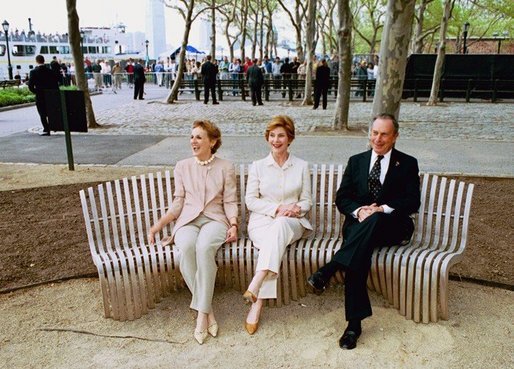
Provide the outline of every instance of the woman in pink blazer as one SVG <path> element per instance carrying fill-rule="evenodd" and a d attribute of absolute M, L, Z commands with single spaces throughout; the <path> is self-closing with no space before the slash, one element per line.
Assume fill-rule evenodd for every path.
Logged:
<path fill-rule="evenodd" d="M 306 231 L 312 230 L 312 226 L 305 216 L 312 206 L 309 166 L 307 162 L 291 154 L 288 149 L 295 136 L 294 124 L 290 117 L 284 116 L 276 116 L 269 123 L 265 133 L 271 152 L 266 158 L 253 162 L 249 172 L 245 201 L 250 214 L 248 229 L 249 236 L 255 247 L 259 249 L 259 254 L 255 274 L 247 290 L 243 295 L 245 300 L 252 305 L 245 323 L 245 327 L 249 334 L 254 334 L 258 327 L 258 323 L 264 299 L 277 298 L 277 278 L 282 258 L 287 246 L 301 238 Z"/>
<path fill-rule="evenodd" d="M 194 121 L 190 141 L 193 157 L 177 162 L 174 172 L 175 190 L 172 206 L 162 218 L 151 227 L 148 237 L 152 244 L 155 239 L 154 235 L 171 222 L 175 222 L 172 233 L 175 247 L 179 249 L 180 261 L 180 270 L 187 285 L 192 294 L 192 301 L 190 307 L 198 312 L 194 337 L 201 345 L 209 334 L 216 338 L 218 330 L 212 307 L 212 300 L 217 269 L 215 258 L 218 249 L 224 242 L 232 242 L 237 239 L 238 213 L 235 170 L 233 164 L 214 155 L 221 144 L 221 132 L 211 121 Z"/>

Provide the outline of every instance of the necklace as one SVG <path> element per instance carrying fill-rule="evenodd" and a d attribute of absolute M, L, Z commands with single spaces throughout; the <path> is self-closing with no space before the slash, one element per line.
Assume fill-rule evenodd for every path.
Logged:
<path fill-rule="evenodd" d="M 202 166 L 205 166 L 209 164 L 214 160 L 216 156 L 214 155 L 213 155 L 207 160 L 203 161 L 199 160 L 196 156 L 195 159 L 196 163 Z"/>

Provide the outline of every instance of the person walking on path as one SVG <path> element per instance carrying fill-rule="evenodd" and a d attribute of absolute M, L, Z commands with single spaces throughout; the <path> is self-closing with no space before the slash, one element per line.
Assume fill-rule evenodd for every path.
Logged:
<path fill-rule="evenodd" d="M 146 81 L 144 68 L 142 64 L 142 60 L 138 60 L 134 66 L 134 99 L 144 100 L 143 96 L 144 92 L 144 84 Z"/>
<path fill-rule="evenodd" d="M 371 128 L 370 143 L 372 149 L 350 157 L 337 193 L 335 202 L 338 209 L 345 217 L 343 228 L 344 243 L 329 262 L 308 278 L 308 282 L 316 294 L 321 294 L 332 277 L 338 271 L 345 272 L 344 283 L 345 314 L 348 325 L 339 341 L 339 346 L 344 349 L 352 349 L 356 347 L 358 339 L 362 332 L 361 321 L 372 315 L 372 311 L 366 285 L 371 263 L 373 249 L 390 245 L 404 245 L 409 242 L 414 230 L 414 224 L 410 214 L 417 212 L 420 205 L 420 184 L 418 163 L 415 158 L 399 151 L 394 148 L 399 132 L 398 122 L 394 116 L 387 114 L 379 114 L 374 120 Z"/>
<path fill-rule="evenodd" d="M 246 77 L 250 88 L 252 103 L 253 106 L 258 105 L 263 105 L 262 100 L 262 86 L 264 82 L 264 76 L 262 70 L 258 64 L 258 60 L 259 59 L 255 58 L 252 65 L 248 69 Z"/>
<path fill-rule="evenodd" d="M 321 95 L 323 99 L 322 106 L 324 111 L 327 107 L 327 99 L 328 91 L 330 84 L 330 70 L 325 59 L 322 59 L 319 65 L 316 70 L 315 87 L 314 101 L 314 105 L 313 109 L 317 109 L 319 105 L 320 101 Z"/>
<path fill-rule="evenodd" d="M 39 135 L 44 136 L 50 136 L 50 129 L 48 121 L 48 117 L 45 98 L 45 90 L 58 90 L 59 87 L 57 78 L 53 71 L 45 66 L 45 58 L 41 55 L 37 55 L 35 61 L 36 59 L 37 66 L 30 73 L 28 84 L 29 90 L 35 94 L 37 111 L 40 117 L 43 128 L 43 132 Z"/>
<path fill-rule="evenodd" d="M 204 104 L 208 104 L 209 98 L 209 91 L 212 95 L 213 104 L 219 104 L 216 99 L 215 89 L 216 83 L 216 79 L 218 72 L 218 67 L 211 62 L 213 56 L 209 55 L 206 58 L 206 62 L 202 65 L 201 70 L 201 75 L 203 76 L 204 86 Z"/>

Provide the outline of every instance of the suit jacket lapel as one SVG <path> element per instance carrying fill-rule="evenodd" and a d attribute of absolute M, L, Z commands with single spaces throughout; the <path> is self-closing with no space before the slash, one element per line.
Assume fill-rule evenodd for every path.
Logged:
<path fill-rule="evenodd" d="M 359 159 L 359 163 L 358 165 L 360 173 L 359 174 L 359 186 L 366 192 L 369 190 L 368 185 L 369 169 L 371 158 L 371 150 L 367 150 Z"/>
<path fill-rule="evenodd" d="M 397 150 L 393 148 L 391 154 L 388 170 L 383 184 L 380 196 L 388 191 L 390 186 L 394 183 L 394 179 L 396 176 L 400 167 L 400 162 L 398 159 Z"/>

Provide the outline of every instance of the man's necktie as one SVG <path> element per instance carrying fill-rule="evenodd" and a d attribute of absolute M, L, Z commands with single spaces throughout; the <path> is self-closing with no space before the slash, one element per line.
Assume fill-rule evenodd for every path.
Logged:
<path fill-rule="evenodd" d="M 369 174 L 368 180 L 369 190 L 371 196 L 374 202 L 376 202 L 378 198 L 379 193 L 382 187 L 380 180 L 381 166 L 380 162 L 383 158 L 383 155 L 378 155 L 376 160 Z"/>

